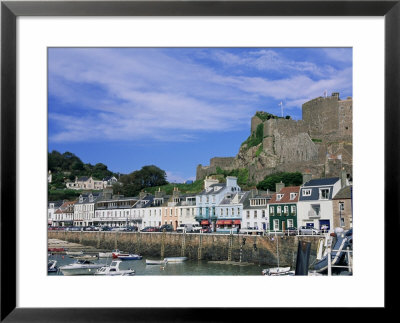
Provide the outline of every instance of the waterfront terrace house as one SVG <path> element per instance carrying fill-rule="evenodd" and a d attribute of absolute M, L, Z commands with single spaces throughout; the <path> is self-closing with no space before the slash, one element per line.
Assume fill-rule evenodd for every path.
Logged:
<path fill-rule="evenodd" d="M 57 201 L 49 201 L 48 204 L 48 226 L 56 226 L 56 223 L 54 222 L 55 218 L 55 213 L 58 208 L 63 204 L 63 201 L 61 200 Z"/>
<path fill-rule="evenodd" d="M 84 193 L 79 196 L 78 200 L 75 204 L 74 211 L 74 223 L 73 221 L 74 226 L 86 226 L 93 225 L 93 219 L 95 215 L 95 204 L 98 199 L 102 197 L 102 192 L 98 192 L 94 193 Z"/>
<path fill-rule="evenodd" d="M 72 226 L 73 224 L 74 210 L 74 204 L 78 201 L 64 201 L 64 202 L 55 212 L 55 225 L 58 226 L 64 226 L 62 227 L 68 226 Z"/>
<path fill-rule="evenodd" d="M 226 183 L 219 183 L 217 179 L 207 178 L 204 181 L 204 190 L 200 193 L 196 195 L 196 205 L 197 207 L 195 219 L 202 225 L 210 225 L 212 230 L 216 232 L 218 218 L 221 218 L 220 221 L 228 221 L 232 219 L 223 220 L 220 213 L 222 209 L 227 207 L 223 206 L 218 207 L 225 198 L 232 198 L 237 193 L 241 192 L 241 188 L 237 184 L 237 177 L 228 176 L 226 179 Z M 219 222 L 220 230 L 222 225 L 226 225 Z M 241 214 L 236 218 L 241 220 Z M 219 213 L 216 212 L 218 208 Z M 234 215 L 230 217 L 236 216 Z"/>
<path fill-rule="evenodd" d="M 186 194 L 182 194 L 177 187 L 174 187 L 173 193 L 169 198 L 166 205 L 162 208 L 162 224 L 170 224 L 175 231 L 180 224 L 192 224 L 197 223 L 195 219 L 196 201 L 195 195 Z"/>
<path fill-rule="evenodd" d="M 137 203 L 133 207 L 131 212 L 132 212 L 133 217 L 142 219 L 140 230 L 141 229 L 148 226 L 152 226 L 157 227 L 161 225 L 162 217 L 161 213 L 162 209 L 162 205 L 156 205 L 158 204 L 155 200 L 155 196 L 149 193 L 143 191 L 139 193 L 139 197 Z"/>
<path fill-rule="evenodd" d="M 276 189 L 277 192 L 274 194 L 269 202 L 268 208 L 269 218 L 269 231 L 279 231 L 284 232 L 287 228 L 292 227 L 297 227 L 297 206 L 299 198 L 299 193 L 300 187 L 298 186 L 283 187 L 284 183 L 278 183 Z"/>
<path fill-rule="evenodd" d="M 129 226 L 138 225 L 141 219 L 136 219 L 132 217 L 131 210 L 138 200 L 137 198 L 131 197 L 125 197 L 122 195 L 112 194 L 112 188 L 104 189 L 102 197 L 96 201 L 95 208 L 95 216 L 93 220 L 94 225 L 107 226 L 114 227 Z"/>
<path fill-rule="evenodd" d="M 268 191 L 264 191 L 258 190 L 255 188 L 247 192 L 247 193 L 243 203 L 242 219 L 241 228 L 245 229 L 250 228 L 254 228 L 262 230 L 268 230 L 268 221 L 269 223 L 267 208 L 268 210 L 268 202 L 271 198 L 272 194 Z"/>
<path fill-rule="evenodd" d="M 321 229 L 332 230 L 333 220 L 333 209 L 332 198 L 338 193 L 341 188 L 341 181 L 339 177 L 330 178 L 312 179 L 301 185 L 300 190 L 298 206 L 298 217 L 297 215 L 298 226 L 306 226 Z"/>
<path fill-rule="evenodd" d="M 101 180 L 96 180 L 91 177 L 84 176 L 79 178 L 77 177 L 75 178 L 75 182 L 67 182 L 65 186 L 69 189 L 82 190 L 80 189 L 89 190 L 102 190 L 105 186 L 104 187 L 104 182 Z"/>
<path fill-rule="evenodd" d="M 232 232 L 234 233 L 238 232 L 241 227 L 242 221 L 242 216 L 243 204 L 249 192 L 235 191 L 227 191 L 219 205 L 216 206 L 216 213 L 217 217 L 216 226 L 216 232 L 221 232 L 228 233 Z"/>
<path fill-rule="evenodd" d="M 345 230 L 352 228 L 352 186 L 344 186 L 333 198 L 333 224 L 334 228 L 339 227 L 343 228 Z"/>

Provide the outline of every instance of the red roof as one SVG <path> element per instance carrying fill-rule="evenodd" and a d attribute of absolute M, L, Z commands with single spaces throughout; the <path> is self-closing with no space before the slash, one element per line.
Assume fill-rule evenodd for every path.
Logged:
<path fill-rule="evenodd" d="M 269 204 L 283 204 L 294 203 L 298 202 L 300 186 L 292 186 L 290 187 L 285 187 L 283 188 L 278 192 L 274 194 L 269 202 Z M 292 200 L 290 197 L 291 193 L 296 193 L 296 195 Z M 278 195 L 283 195 L 279 201 L 278 199 Z"/>

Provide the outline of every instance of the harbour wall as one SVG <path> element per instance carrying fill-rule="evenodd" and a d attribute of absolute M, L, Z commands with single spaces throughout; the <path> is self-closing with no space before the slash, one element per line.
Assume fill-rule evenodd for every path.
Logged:
<path fill-rule="evenodd" d="M 267 236 L 245 235 L 195 234 L 168 233 L 112 232 L 84 232 L 48 231 L 48 239 L 58 239 L 81 244 L 104 250 L 120 249 L 125 252 L 142 254 L 142 256 L 154 259 L 160 259 L 167 257 L 185 256 L 190 259 L 216 261 L 239 261 L 272 266 L 277 266 L 277 246 L 279 251 L 279 266 L 290 266 L 294 268 L 296 263 L 297 251 L 299 241 L 311 242 L 310 265 L 315 259 L 319 237 L 313 236 Z M 241 251 L 242 238 L 246 239 Z"/>

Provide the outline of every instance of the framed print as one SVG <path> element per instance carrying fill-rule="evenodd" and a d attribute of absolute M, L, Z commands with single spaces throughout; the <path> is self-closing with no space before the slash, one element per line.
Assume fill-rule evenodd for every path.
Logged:
<path fill-rule="evenodd" d="M 7 322 L 60 321 L 229 321 L 242 314 L 269 316 L 266 310 L 321 308 L 391 308 L 387 283 L 392 274 L 393 235 L 395 237 L 398 191 L 399 30 L 400 3 L 396 1 L 163 1 L 1 1 L 1 320 Z M 341 257 L 347 267 L 339 277 L 308 277 L 308 260 L 301 264 L 301 240 L 313 243 L 312 260 L 331 276 L 332 259 L 328 240 L 341 248 L 352 245 L 354 223 L 354 256 Z M 83 259 L 113 251 L 115 268 L 134 277 L 97 277 L 113 269 L 98 259 L 95 275 L 70 274 L 70 262 L 93 246 Z M 300 170 L 301 180 L 274 179 L 273 187 L 268 186 L 268 176 L 289 173 Z M 296 264 L 296 273 L 288 267 L 286 277 L 271 277 L 283 268 L 285 257 Z M 57 275 L 44 272 L 46 260 L 58 260 Z M 109 171 L 103 160 L 110 164 L 119 151 L 118 173 Z M 143 187 L 145 171 L 162 180 Z M 325 200 L 340 217 L 325 218 Z M 166 264 L 189 259 L 198 261 L 192 267 Z M 266 268 L 267 257 L 278 261 L 277 267 Z M 147 259 L 147 268 L 156 268 L 157 274 L 145 274 Z M 185 188 L 204 183 L 197 192 Z M 320 240 L 308 237 L 306 231 L 320 235 Z M 77 249 L 55 243 L 74 242 Z M 183 164 L 196 163 L 185 174 Z M 317 167 L 306 163 L 309 159 L 318 160 Z M 141 144 L 126 145 L 126 138 Z M 118 256 L 116 248 L 128 252 Z M 229 150 L 233 141 L 240 147 Z M 185 215 L 194 221 L 181 222 Z M 82 171 L 89 169 L 91 177 Z M 302 264 L 306 273 L 300 274 Z"/>

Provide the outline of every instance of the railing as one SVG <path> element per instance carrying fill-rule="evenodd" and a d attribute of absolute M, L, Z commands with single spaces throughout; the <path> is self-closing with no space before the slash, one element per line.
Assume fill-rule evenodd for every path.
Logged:
<path fill-rule="evenodd" d="M 350 250 L 348 247 L 347 250 L 330 250 L 330 248 L 329 248 L 327 253 L 328 265 L 328 276 L 331 276 L 332 274 L 332 268 L 347 268 L 351 274 L 353 271 L 353 258 L 352 254 L 353 250 Z M 331 252 L 334 252 L 344 252 L 346 253 L 347 261 L 347 266 L 337 265 L 332 265 Z"/>

